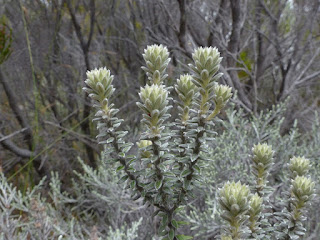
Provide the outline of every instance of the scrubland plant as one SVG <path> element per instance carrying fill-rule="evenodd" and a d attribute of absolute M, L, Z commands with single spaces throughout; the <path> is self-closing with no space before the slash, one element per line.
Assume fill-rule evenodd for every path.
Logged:
<path fill-rule="evenodd" d="M 266 144 L 258 144 L 253 147 L 253 154 L 252 158 L 251 171 L 255 178 L 253 190 L 254 195 L 250 193 L 249 187 L 238 182 L 227 182 L 219 192 L 219 200 L 222 211 L 221 217 L 229 224 L 222 231 L 222 239 L 300 239 L 304 234 L 305 230 L 303 223 L 306 208 L 313 196 L 314 192 L 315 184 L 307 174 L 310 167 L 310 161 L 303 157 L 293 157 L 288 165 L 291 185 L 287 195 L 287 200 L 282 200 L 283 209 L 279 212 L 273 213 L 274 209 L 270 206 L 267 208 L 264 207 L 269 203 L 267 195 L 271 191 L 266 189 L 267 182 L 267 177 L 273 163 L 273 152 L 270 146 Z M 277 222 L 267 222 L 272 217 L 276 218 Z"/>
<path fill-rule="evenodd" d="M 268 110 L 262 111 L 257 115 L 248 116 L 243 110 L 238 108 L 231 102 L 228 107 L 220 117 L 223 121 L 216 119 L 215 124 L 215 130 L 219 133 L 212 142 L 208 143 L 208 153 L 204 153 L 203 157 L 207 159 L 208 165 L 202 172 L 206 180 L 204 188 L 197 192 L 198 200 L 188 205 L 188 211 L 180 213 L 181 217 L 190 223 L 188 231 L 197 239 L 217 239 L 221 231 L 221 227 L 227 223 L 221 217 L 221 207 L 219 203 L 219 190 L 225 182 L 230 181 L 238 182 L 250 186 L 252 194 L 256 195 L 257 178 L 253 175 L 253 156 L 252 147 L 260 142 L 267 142 L 272 148 L 273 154 L 272 164 L 268 172 L 267 181 L 263 188 L 263 200 L 259 221 L 255 226 L 255 234 L 259 234 L 262 239 L 274 239 L 275 231 L 281 232 L 278 226 L 281 221 L 285 222 L 281 211 L 286 211 L 288 205 L 289 191 L 292 177 L 288 165 L 293 156 L 305 156 L 310 162 L 309 173 L 316 183 L 320 180 L 319 162 L 320 156 L 319 148 L 320 140 L 320 123 L 317 113 L 312 124 L 312 131 L 305 133 L 300 132 L 295 121 L 292 127 L 284 133 L 281 129 L 286 111 L 286 101 Z M 300 239 L 316 240 L 320 234 L 318 222 L 320 211 L 313 211 L 303 212 L 308 221 L 304 221 L 305 235 Z M 309 209 L 318 209 L 319 203 L 319 184 L 315 185 L 315 196 L 310 203 Z M 246 228 L 256 221 L 253 217 L 251 222 L 247 221 Z M 262 237 L 263 232 L 267 237 Z M 288 224 L 282 226 L 288 228 Z M 280 214 L 270 214 L 274 212 Z"/>
<path fill-rule="evenodd" d="M 123 222 L 117 224 L 118 213 L 117 209 L 120 205 L 123 210 L 127 212 L 134 206 L 127 207 L 125 203 L 126 197 L 123 190 L 116 191 L 116 182 L 112 182 L 112 178 L 116 178 L 114 171 L 102 168 L 97 171 L 95 171 L 80 161 L 80 164 L 84 167 L 80 180 L 81 184 L 75 184 L 72 189 L 72 195 L 66 192 L 61 192 L 62 183 L 60 182 L 58 174 L 53 174 L 50 183 L 50 188 L 49 192 L 50 200 L 42 197 L 44 179 L 31 190 L 22 193 L 11 184 L 9 184 L 3 173 L 0 173 L 0 240 L 25 240 L 29 239 L 36 240 L 40 239 L 53 240 L 100 240 L 104 239 L 111 240 L 133 240 L 138 239 L 138 228 L 142 221 L 142 217 L 136 216 L 134 220 L 130 222 L 130 226 Z M 121 216 L 127 216 L 123 212 Z"/>
<path fill-rule="evenodd" d="M 143 68 L 147 75 L 149 81 L 145 87 L 141 88 L 139 94 L 141 102 L 136 103 L 143 113 L 142 123 L 146 126 L 146 130 L 141 135 L 139 146 L 139 154 L 133 155 L 128 154 L 133 144 L 125 141 L 126 132 L 118 130 L 123 120 L 117 118 L 116 114 L 119 110 L 115 108 L 111 100 L 114 89 L 112 85 L 113 77 L 108 69 L 102 68 L 88 71 L 85 90 L 94 102 L 94 106 L 97 110 L 96 114 L 98 125 L 100 143 L 106 145 L 106 154 L 110 155 L 113 161 L 118 163 L 117 171 L 124 174 L 118 184 L 125 184 L 133 191 L 133 199 L 141 198 L 150 205 L 156 206 L 157 211 L 153 214 L 161 217 L 161 221 L 158 234 L 166 239 L 190 239 L 190 237 L 178 234 L 177 228 L 186 222 L 176 220 L 176 214 L 180 207 L 186 204 L 193 196 L 193 189 L 201 185 L 201 170 L 204 165 L 202 154 L 207 148 L 206 142 L 212 138 L 213 118 L 221 111 L 231 96 L 231 87 L 219 85 L 217 81 L 222 74 L 218 72 L 221 59 L 218 49 L 210 47 L 196 49 L 192 56 L 195 63 L 189 65 L 193 75 L 181 75 L 174 87 L 179 99 L 175 101 L 180 118 L 171 123 L 166 123 L 170 117 L 169 110 L 173 107 L 171 104 L 172 98 L 168 96 L 172 88 L 165 86 L 164 82 L 167 77 L 166 69 L 170 60 L 167 48 L 162 46 L 154 45 L 147 47 L 143 55 L 146 64 Z"/>
<path fill-rule="evenodd" d="M 309 176 L 309 172 L 320 180 L 318 159 L 320 142 L 319 119 L 315 120 L 312 132 L 301 136 L 295 126 L 285 135 L 279 134 L 284 104 L 270 111 L 248 119 L 243 114 L 241 109 L 230 108 L 226 110 L 223 121 L 215 117 L 223 108 L 231 96 L 231 88 L 217 84 L 220 59 L 218 51 L 214 48 L 198 48 L 193 55 L 194 63 L 190 66 L 191 74 L 181 74 L 173 88 L 164 85 L 166 78 L 165 70 L 169 62 L 169 55 L 166 47 L 153 45 L 145 50 L 144 57 L 147 65 L 143 68 L 147 74 L 149 83 L 140 90 L 140 101 L 138 105 L 142 111 L 145 130 L 136 144 L 138 152 L 134 154 L 134 143 L 126 142 L 127 132 L 121 130 L 122 120 L 115 117 L 118 111 L 112 102 L 112 97 L 115 90 L 112 85 L 113 77 L 106 68 L 89 71 L 85 89 L 93 100 L 97 117 L 100 142 L 105 145 L 105 150 L 94 169 L 80 160 L 81 172 L 75 172 L 76 177 L 69 184 L 61 183 L 58 174 L 52 174 L 50 181 L 50 189 L 43 191 L 42 182 L 23 194 L 9 183 L 4 175 L 0 172 L 0 240 L 23 239 L 95 240 L 104 239 L 134 240 L 139 239 L 158 239 L 154 234 L 154 226 L 159 227 L 158 232 L 163 239 L 191 239 L 190 235 L 199 240 L 218 239 L 228 240 L 237 239 L 319 239 L 319 211 L 306 212 L 315 191 L 315 184 Z M 175 103 L 179 118 L 170 122 L 169 110 L 173 107 L 171 103 Z M 176 91 L 177 99 L 173 100 L 169 96 L 172 91 Z M 319 196 L 312 202 L 317 210 L 319 202 Z M 214 120 L 215 130 L 220 133 L 212 139 Z M 149 217 L 155 209 L 154 216 L 159 215 L 153 220 Z M 154 207 L 144 208 L 145 203 Z M 161 220 L 159 224 L 154 224 L 157 219 Z M 260 142 L 271 144 L 256 144 Z M 196 195 L 196 200 L 190 201 Z"/>

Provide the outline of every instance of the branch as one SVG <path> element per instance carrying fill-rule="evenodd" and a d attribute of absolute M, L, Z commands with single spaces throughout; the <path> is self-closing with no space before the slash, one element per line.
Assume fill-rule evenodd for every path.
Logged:
<path fill-rule="evenodd" d="M 273 14 L 267 6 L 266 6 L 264 1 L 263 0 L 259 0 L 260 7 L 261 6 L 262 6 L 264 10 L 271 19 L 271 20 L 275 21 L 279 21 L 278 20 Z"/>
<path fill-rule="evenodd" d="M 75 12 L 74 12 L 70 2 L 70 0 L 67 0 L 65 1 L 71 17 L 72 22 L 76 32 L 76 34 L 80 43 L 82 50 L 84 50 L 86 45 L 81 31 L 81 27 L 78 22 L 75 15 Z"/>
<path fill-rule="evenodd" d="M 315 72 L 312 74 L 308 76 L 307 76 L 296 83 L 296 85 L 301 85 L 306 82 L 318 76 L 319 74 L 320 76 L 320 71 L 316 71 L 318 72 Z"/>
<path fill-rule="evenodd" d="M 27 128 L 23 128 L 23 129 L 16 131 L 4 137 L 0 138 L 0 142 L 1 142 L 7 139 L 11 138 L 19 133 L 24 132 L 26 129 L 27 131 Z"/>
<path fill-rule="evenodd" d="M 306 80 L 303 80 L 307 78 L 301 79 L 303 76 L 310 67 L 314 61 L 316 57 L 318 57 L 320 51 L 319 47 L 316 51 L 316 52 L 312 57 L 306 66 L 301 72 L 297 78 L 298 82 L 297 80 L 298 84 L 303 82 L 304 81 Z M 307 79 L 309 77 L 308 75 Z M 300 78 L 301 80 L 299 81 Z"/>
<path fill-rule="evenodd" d="M 192 58 L 191 51 L 192 50 L 188 48 L 187 40 L 187 36 L 186 34 L 187 30 L 186 15 L 186 1 L 184 0 L 178 0 L 180 13 L 180 23 L 178 36 L 179 44 L 184 50 L 184 53 L 188 56 L 186 57 Z"/>
<path fill-rule="evenodd" d="M 230 41 L 228 45 L 228 51 L 232 54 L 233 54 L 237 53 L 239 40 L 240 40 L 240 33 L 241 27 L 240 29 L 241 21 L 241 9 L 240 0 L 232 0 L 230 2 L 232 17 L 232 30 L 230 38 Z"/>
<path fill-rule="evenodd" d="M 87 42 L 85 42 L 82 31 L 81 32 L 81 27 L 76 17 L 70 2 L 70 0 L 66 0 L 67 7 L 71 16 L 72 22 L 76 32 L 76 34 L 80 42 L 80 45 L 83 52 L 85 64 L 86 66 L 86 70 L 90 70 L 91 68 L 88 54 L 91 41 L 93 34 L 95 19 L 95 2 L 94 0 L 90 0 L 90 30 Z M 90 109 L 89 105 L 85 103 L 84 105 L 83 115 L 83 119 L 85 119 L 86 120 L 82 122 L 81 127 L 82 130 L 86 135 L 90 136 L 91 134 L 88 118 L 90 113 Z M 94 153 L 91 146 L 85 145 L 86 151 L 92 168 L 96 165 L 95 162 Z M 89 100 L 87 96 L 85 96 L 85 102 Z"/>
<path fill-rule="evenodd" d="M 219 9 L 217 13 L 216 18 L 213 20 L 214 24 L 210 27 L 210 31 L 207 42 L 208 42 L 208 46 L 221 46 L 225 45 L 223 40 L 225 40 L 225 34 L 224 34 L 222 29 L 228 29 L 224 26 L 226 26 L 225 20 L 223 19 L 223 15 L 228 7 L 227 2 L 227 0 L 221 0 L 219 5 Z M 206 21 L 202 14 L 197 12 L 198 16 L 199 17 Z M 218 37 L 216 36 L 220 36 L 220 40 Z"/>
<path fill-rule="evenodd" d="M 230 0 L 231 11 L 232 19 L 232 27 L 230 39 L 227 49 L 229 56 L 228 54 L 227 61 L 228 67 L 234 67 L 236 64 L 236 56 L 238 53 L 238 49 L 240 40 L 241 20 L 241 7 L 240 0 Z M 252 109 L 252 104 L 245 93 L 243 85 L 242 85 L 236 72 L 231 70 L 230 75 L 230 79 L 231 77 L 233 84 L 234 82 L 234 86 L 239 93 L 239 98 L 247 107 L 247 109 Z"/>
<path fill-rule="evenodd" d="M 32 157 L 33 153 L 29 150 L 18 147 L 17 145 L 8 139 L 11 136 L 6 136 L 1 133 L 0 134 L 1 141 L 0 142 L 4 148 L 5 148 L 17 155 L 23 158 L 28 158 Z"/>
<path fill-rule="evenodd" d="M 170 24 L 175 33 L 178 33 L 178 29 L 176 25 L 175 24 L 176 22 L 173 18 L 170 12 L 167 8 L 165 2 L 164 4 L 164 0 L 161 0 L 159 3 L 162 7 L 168 16 L 171 22 L 171 24 Z"/>
<path fill-rule="evenodd" d="M 65 128 L 61 126 L 58 124 L 48 121 L 45 121 L 43 122 L 49 125 L 53 126 L 71 134 L 75 137 L 80 141 L 91 148 L 98 154 L 99 154 L 99 148 L 96 147 L 91 144 L 98 144 L 98 141 L 94 140 L 87 136 L 76 132 L 67 128 Z M 1 143 L 1 138 L 0 141 Z"/>
<path fill-rule="evenodd" d="M 0 84 L 1 82 L 3 86 L 8 99 L 9 104 L 11 108 L 11 109 L 15 115 L 15 116 L 19 123 L 22 128 L 27 129 L 23 131 L 22 131 L 24 135 L 26 140 L 28 140 L 29 148 L 32 144 L 32 132 L 30 127 L 27 121 L 26 122 L 26 117 L 25 117 L 20 109 L 19 110 L 18 104 L 19 102 L 16 96 L 16 94 L 6 80 L 4 80 L 4 77 L 0 68 Z"/>
<path fill-rule="evenodd" d="M 87 42 L 85 46 L 86 50 L 87 51 L 88 51 L 90 46 L 94 30 L 95 16 L 95 4 L 94 0 L 91 0 L 90 3 L 90 30 Z"/>

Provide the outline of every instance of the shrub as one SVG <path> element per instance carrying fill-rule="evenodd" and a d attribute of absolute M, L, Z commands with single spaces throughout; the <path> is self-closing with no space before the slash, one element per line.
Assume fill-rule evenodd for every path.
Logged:
<path fill-rule="evenodd" d="M 306 176 L 311 175 L 319 182 L 319 162 L 320 156 L 319 147 L 320 141 L 319 120 L 317 114 L 312 126 L 313 130 L 307 133 L 301 134 L 296 126 L 296 122 L 289 132 L 281 135 L 281 127 L 285 113 L 285 102 L 269 111 L 263 112 L 257 116 L 248 116 L 240 109 L 236 110 L 233 104 L 225 113 L 222 120 L 216 121 L 216 128 L 221 134 L 217 135 L 214 141 L 210 143 L 208 153 L 204 156 L 207 160 L 208 166 L 203 172 L 207 183 L 197 194 L 200 200 L 189 205 L 190 209 L 180 215 L 191 223 L 191 234 L 198 239 L 213 239 L 217 238 L 226 222 L 221 219 L 221 209 L 218 203 L 219 197 L 218 189 L 223 187 L 225 181 L 241 181 L 242 184 L 249 185 L 253 196 L 257 196 L 257 182 L 254 174 L 255 170 L 252 148 L 262 142 L 274 147 L 272 164 L 268 168 L 266 185 L 262 185 L 264 190 L 262 209 L 256 203 L 262 200 L 255 197 L 256 207 L 249 211 L 259 211 L 264 217 L 260 219 L 260 226 L 264 232 L 265 236 L 261 235 L 261 231 L 257 229 L 256 234 L 260 233 L 261 239 L 275 239 L 275 231 L 284 232 L 288 231 L 289 224 L 285 214 L 281 215 L 281 211 L 288 213 L 287 208 L 289 203 L 291 182 L 297 175 L 294 171 L 302 173 Z M 299 235 L 299 239 L 316 239 L 319 234 L 319 211 L 313 211 L 306 212 L 305 208 L 303 215 L 304 237 Z M 308 201 L 307 205 L 312 204 L 311 209 L 317 209 L 319 202 L 319 189 L 318 185 L 314 190 L 317 195 L 312 201 Z M 244 227 L 248 229 L 256 221 L 254 217 L 248 219 Z M 293 156 L 307 156 L 309 161 L 299 161 L 300 157 Z M 276 225 L 283 221 L 283 229 Z M 259 164 L 263 170 L 265 164 Z"/>
<path fill-rule="evenodd" d="M 44 179 L 36 186 L 31 190 L 27 191 L 23 194 L 9 183 L 3 174 L 0 172 L 0 240 L 25 240 L 29 239 L 36 240 L 40 239 L 57 240 L 99 240 L 103 239 L 118 240 L 133 240 L 138 238 L 138 228 L 142 222 L 142 218 L 136 213 L 135 218 L 129 225 L 122 221 L 120 218 L 129 215 L 131 208 L 139 207 L 132 204 L 125 204 L 129 196 L 123 189 L 118 189 L 117 184 L 114 180 L 118 178 L 113 170 L 108 170 L 105 165 L 100 164 L 98 169 L 94 170 L 80 161 L 83 168 L 83 173 L 77 173 L 80 178 L 72 186 L 69 193 L 61 190 L 63 184 L 61 183 L 57 174 L 53 174 L 50 183 L 50 188 L 48 191 L 48 199 L 41 197 L 44 195 L 43 188 Z M 123 211 L 118 211 L 120 206 Z"/>
<path fill-rule="evenodd" d="M 116 117 L 118 110 L 112 102 L 112 95 L 115 90 L 112 85 L 113 77 L 107 68 L 96 69 L 88 72 L 85 90 L 93 100 L 97 112 L 94 120 L 98 122 L 99 140 L 106 147 L 95 170 L 79 159 L 83 172 L 75 172 L 77 177 L 69 184 L 70 188 L 64 191 L 58 175 L 53 173 L 50 182 L 50 189 L 46 195 L 48 199 L 43 198 L 42 182 L 31 190 L 23 194 L 8 183 L 4 175 L 0 173 L 0 239 L 120 239 L 158 239 L 154 234 L 154 224 L 158 230 L 158 236 L 163 239 L 192 239 L 188 235 L 193 235 L 197 239 L 301 239 L 306 231 L 313 240 L 311 233 L 317 236 L 318 214 L 316 210 L 307 215 L 307 206 L 311 203 L 315 190 L 315 184 L 309 176 L 309 171 L 319 179 L 319 167 L 317 163 L 319 156 L 320 131 L 314 131 L 309 134 L 301 135 L 294 126 L 288 135 L 280 135 L 280 128 L 285 104 L 277 107 L 270 111 L 250 119 L 244 117 L 241 109 L 235 110 L 234 106 L 227 110 L 223 121 L 217 118 L 218 113 L 223 109 L 231 96 L 231 88 L 217 83 L 219 77 L 218 70 L 221 59 L 216 48 L 199 48 L 193 53 L 194 64 L 189 66 L 193 75 L 182 74 L 173 88 L 163 85 L 167 77 L 165 70 L 169 62 L 169 53 L 165 47 L 153 45 L 145 49 L 144 58 L 147 66 L 143 68 L 148 78 L 148 84 L 140 90 L 140 100 L 137 104 L 144 115 L 142 120 L 145 130 L 135 144 L 126 140 L 128 132 L 122 130 L 122 120 Z M 173 107 L 174 102 L 178 113 L 178 119 L 170 122 L 171 117 L 169 112 Z M 176 91 L 177 101 L 170 98 L 170 91 Z M 319 120 L 316 120 L 313 129 L 319 129 Z M 319 204 L 319 198 L 315 198 L 314 205 Z M 310 217 L 305 225 L 305 216 Z"/>
<path fill-rule="evenodd" d="M 143 69 L 147 75 L 149 82 L 145 87 L 140 89 L 139 95 L 141 100 L 137 104 L 143 113 L 142 123 L 146 126 L 145 132 L 141 134 L 140 149 L 140 154 L 134 155 L 128 154 L 133 144 L 124 141 L 127 131 L 117 131 L 123 120 L 116 117 L 118 111 L 110 101 L 114 89 L 112 85 L 113 77 L 105 67 L 87 72 L 87 77 L 85 90 L 94 102 L 94 106 L 97 110 L 97 116 L 100 144 L 106 144 L 107 154 L 111 155 L 114 161 L 119 163 L 117 171 L 123 171 L 123 176 L 120 180 L 119 184 L 125 184 L 132 189 L 135 200 L 141 198 L 147 203 L 158 208 L 153 216 L 158 215 L 162 218 L 158 234 L 166 239 L 189 239 L 189 237 L 177 234 L 177 228 L 185 222 L 175 220 L 175 215 L 181 205 L 186 204 L 193 196 L 193 188 L 198 186 L 202 180 L 200 172 L 203 166 L 201 153 L 206 147 L 206 141 L 210 140 L 213 125 L 212 120 L 223 108 L 231 96 L 231 87 L 219 85 L 216 81 L 222 76 L 218 72 L 221 59 L 217 48 L 198 48 L 193 54 L 194 65 L 189 65 L 194 75 L 181 75 L 175 86 L 179 99 L 176 103 L 180 118 L 169 124 L 165 122 L 170 117 L 169 110 L 173 107 L 170 102 L 169 92 L 171 88 L 165 86 L 164 81 L 167 76 L 165 71 L 170 60 L 167 48 L 162 46 L 153 45 L 148 47 L 143 55 L 146 65 Z"/>
<path fill-rule="evenodd" d="M 232 239 L 298 239 L 304 235 L 305 229 L 302 223 L 306 205 L 309 204 L 314 192 L 315 183 L 306 175 L 310 166 L 310 161 L 302 157 L 293 157 L 290 161 L 289 168 L 291 171 L 291 186 L 289 191 L 286 195 L 288 196 L 288 200 L 281 203 L 285 205 L 280 212 L 275 212 L 272 206 L 265 207 L 263 203 L 268 204 L 269 200 L 267 194 L 273 192 L 266 190 L 267 177 L 273 163 L 273 152 L 270 146 L 266 144 L 258 144 L 253 147 L 252 168 L 252 173 L 255 177 L 254 195 L 250 196 L 250 192 L 248 186 L 233 182 L 225 184 L 219 193 L 219 201 L 224 213 L 220 216 L 229 223 L 223 238 L 228 237 Z M 272 212 L 262 211 L 266 209 L 270 208 Z M 273 222 L 275 215 L 277 221 Z M 248 229 L 246 225 L 250 225 Z"/>
<path fill-rule="evenodd" d="M 139 145 L 139 154 L 132 155 L 128 154 L 133 144 L 125 141 L 126 132 L 117 130 L 123 120 L 116 117 L 118 111 L 110 101 L 114 89 L 112 85 L 113 77 L 108 69 L 102 68 L 88 71 L 85 90 L 94 103 L 98 125 L 100 143 L 106 145 L 106 153 L 111 155 L 113 161 L 118 163 L 117 171 L 123 171 L 123 176 L 118 183 L 124 184 L 133 191 L 133 199 L 142 199 L 147 203 L 157 208 L 153 216 L 159 215 L 162 219 L 159 228 L 158 234 L 166 239 L 189 239 L 188 236 L 177 234 L 179 226 L 185 223 L 176 220 L 176 213 L 181 205 L 186 205 L 193 197 L 194 187 L 200 187 L 205 180 L 201 176 L 201 172 L 206 165 L 204 155 L 207 151 L 208 143 L 212 140 L 213 119 L 224 107 L 231 96 L 231 87 L 220 85 L 216 82 L 221 76 L 218 72 L 221 59 L 219 53 L 216 48 L 197 48 L 193 54 L 194 65 L 189 65 L 193 75 L 181 75 L 175 87 L 179 100 L 175 101 L 180 117 L 171 124 L 166 122 L 170 117 L 169 110 L 173 107 L 170 103 L 169 91 L 172 89 L 163 85 L 166 78 L 165 70 L 170 60 L 168 50 L 162 46 L 153 45 L 148 47 L 143 55 L 146 65 L 143 69 L 146 73 L 149 81 L 145 87 L 140 89 L 139 95 L 141 100 L 137 104 L 143 113 L 142 123 L 146 126 L 146 130 L 141 135 Z M 264 231 L 262 225 L 274 227 L 274 236 L 285 239 L 295 238 L 303 235 L 302 219 L 303 209 L 313 195 L 314 185 L 311 179 L 305 176 L 298 176 L 292 179 L 291 197 L 286 208 L 287 213 L 279 212 L 273 214 L 278 215 L 276 223 L 270 223 L 267 218 L 271 213 L 263 212 L 264 195 L 271 191 L 266 189 L 267 178 L 273 164 L 273 152 L 268 144 L 259 144 L 253 147 L 252 174 L 255 178 L 254 190 L 256 194 L 251 196 L 249 188 L 239 182 L 227 182 L 219 193 L 219 201 L 224 212 L 222 216 L 229 224 L 222 235 L 222 239 L 240 239 L 244 237 L 259 238 L 270 238 L 271 231 Z M 301 158 L 295 158 L 289 168 L 294 170 L 292 175 L 306 172 L 308 164 L 307 160 L 303 162 Z M 290 226 L 283 230 L 284 223 Z M 249 218 L 250 228 L 246 227 Z M 263 219 L 260 224 L 260 213 Z M 300 159 L 298 164 L 296 159 Z"/>

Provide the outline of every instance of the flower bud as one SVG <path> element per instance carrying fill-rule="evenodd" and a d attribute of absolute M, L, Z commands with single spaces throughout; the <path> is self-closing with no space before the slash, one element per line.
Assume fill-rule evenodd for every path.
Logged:
<path fill-rule="evenodd" d="M 192 57 L 195 63 L 195 68 L 200 75 L 203 70 L 206 69 L 210 77 L 212 78 L 215 73 L 219 70 L 219 65 L 222 59 L 219 52 L 217 48 L 208 47 L 202 48 L 204 47 L 198 47 L 192 55 Z"/>
<path fill-rule="evenodd" d="M 259 219 L 262 208 L 263 199 L 262 199 L 257 193 L 253 195 L 250 200 L 250 207 L 248 213 L 249 217 L 250 227 L 251 231 L 254 232 L 256 231 L 258 226 L 257 222 Z"/>
<path fill-rule="evenodd" d="M 196 91 L 196 87 L 192 81 L 192 77 L 190 75 L 186 74 L 187 75 L 181 75 L 179 80 L 178 78 L 177 80 L 177 84 L 175 85 L 175 89 L 178 94 L 180 101 L 181 101 L 180 106 L 182 110 L 180 113 L 181 119 L 184 124 L 189 118 L 189 110 L 194 100 L 194 96 Z"/>
<path fill-rule="evenodd" d="M 304 176 L 298 176 L 293 180 L 292 181 L 291 194 L 293 198 L 292 197 L 293 200 L 291 202 L 293 206 L 292 207 L 291 215 L 294 222 L 299 221 L 301 218 L 303 209 L 308 201 L 310 201 L 314 192 L 315 183 L 309 178 L 308 178 Z"/>
<path fill-rule="evenodd" d="M 153 84 L 159 85 L 163 83 L 167 76 L 165 73 L 167 67 L 170 61 L 168 49 L 162 45 L 154 45 L 146 47 L 148 48 L 144 51 L 143 57 L 145 61 L 147 66 L 142 68 L 146 73 L 148 78 L 151 82 Z"/>
<path fill-rule="evenodd" d="M 231 90 L 233 89 L 230 87 L 225 85 L 217 84 L 214 90 L 215 92 L 215 99 L 216 107 L 222 107 L 228 102 L 232 95 Z"/>
<path fill-rule="evenodd" d="M 223 235 L 221 236 L 221 240 L 232 240 L 232 237 L 231 236 Z"/>
<path fill-rule="evenodd" d="M 227 182 L 219 192 L 219 202 L 221 207 L 224 212 L 221 216 L 223 219 L 229 223 L 230 227 L 226 229 L 230 234 L 231 232 L 231 237 L 240 236 L 241 234 L 241 226 L 247 218 L 246 214 L 249 208 L 249 201 L 250 191 L 248 185 L 243 185 L 239 182 L 235 183 L 234 181 L 232 182 Z M 229 238 L 224 238 L 227 239 Z"/>
<path fill-rule="evenodd" d="M 153 143 L 149 140 L 140 140 L 137 144 L 138 147 L 141 148 L 145 148 L 151 145 Z M 144 158 L 149 158 L 151 156 L 151 152 L 144 150 L 142 150 L 141 153 L 141 157 Z"/>
<path fill-rule="evenodd" d="M 156 85 L 154 84 L 150 86 L 146 84 L 145 88 L 141 88 L 139 95 L 142 103 L 137 103 L 138 107 L 144 112 L 143 118 L 144 117 L 143 121 L 148 127 L 150 131 L 151 135 L 155 136 L 160 134 L 162 122 L 164 121 L 164 116 L 168 109 L 167 104 L 168 106 L 168 91 L 161 85 Z"/>
<path fill-rule="evenodd" d="M 273 156 L 274 152 L 272 151 L 272 147 L 267 144 L 262 144 L 258 143 L 260 144 L 254 145 L 253 150 L 253 152 L 254 156 L 252 160 L 256 163 L 261 163 L 265 166 L 271 164 L 272 164 Z"/>
<path fill-rule="evenodd" d="M 294 157 L 290 159 L 289 168 L 291 170 L 293 177 L 299 176 L 303 176 L 307 174 L 309 170 L 310 166 L 310 161 L 307 159 L 303 157 Z"/>
<path fill-rule="evenodd" d="M 310 197 L 314 192 L 314 188 L 315 184 L 311 179 L 304 176 L 298 176 L 293 180 L 292 185 L 292 193 L 296 198 L 298 200 L 304 202 L 306 202 L 306 200 L 305 196 Z"/>
<path fill-rule="evenodd" d="M 249 195 L 250 191 L 248 186 L 247 185 L 243 185 L 239 182 L 235 183 L 236 182 L 227 182 L 219 192 L 220 200 L 219 199 L 220 204 L 225 211 L 230 211 L 230 213 L 234 216 L 236 216 L 245 212 L 248 210 Z"/>
<path fill-rule="evenodd" d="M 259 143 L 258 145 L 254 145 L 253 149 L 253 153 L 252 162 L 253 162 L 252 166 L 253 170 L 252 172 L 255 177 L 256 177 L 257 181 L 257 186 L 261 191 L 265 183 L 265 181 L 268 175 L 270 170 L 273 163 L 273 156 L 274 152 L 272 150 L 271 146 L 270 146 L 266 144 L 261 144 Z"/>
<path fill-rule="evenodd" d="M 214 98 L 214 93 L 215 83 L 222 75 L 221 73 L 217 74 L 219 69 L 221 60 L 220 54 L 217 48 L 207 47 L 203 48 L 201 47 L 196 49 L 192 56 L 194 61 L 194 65 L 190 64 L 189 67 L 194 71 L 193 80 L 194 84 L 198 87 L 201 95 L 200 106 L 201 116 L 207 113 L 211 106 L 211 102 Z"/>
<path fill-rule="evenodd" d="M 102 115 L 109 116 L 109 118 L 111 113 L 112 108 L 112 104 L 109 104 L 109 99 L 113 93 L 115 89 L 113 87 L 112 83 L 114 76 L 110 74 L 110 70 L 109 70 L 104 67 L 104 68 L 95 69 L 90 71 L 87 71 L 87 78 L 85 82 L 87 86 L 82 89 L 88 93 L 90 98 L 97 102 L 97 107 L 99 107 L 103 113 Z"/>
<path fill-rule="evenodd" d="M 260 213 L 262 209 L 262 204 L 263 200 L 262 198 L 257 195 L 259 194 L 255 194 L 251 197 L 250 202 L 250 208 L 249 210 L 250 216 L 258 216 Z"/>

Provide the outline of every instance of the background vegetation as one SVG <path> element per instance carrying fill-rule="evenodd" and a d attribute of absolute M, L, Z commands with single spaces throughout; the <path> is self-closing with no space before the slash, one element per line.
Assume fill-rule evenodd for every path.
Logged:
<path fill-rule="evenodd" d="M 177 0 L 173 1 L 157 0 L 49 0 L 0 0 L 0 35 L 7 39 L 6 45 L 0 45 L 0 165 L 2 173 L 0 194 L 2 211 L 0 217 L 1 230 L 10 235 L 0 235 L 5 239 L 29 237 L 33 239 L 57 239 L 60 235 L 68 239 L 96 239 L 100 236 L 108 236 L 112 239 L 151 239 L 156 229 L 157 219 L 147 218 L 153 211 L 130 199 L 130 193 L 117 185 L 117 174 L 106 163 L 100 154 L 103 149 L 97 143 L 95 136 L 97 132 L 91 121 L 90 101 L 81 91 L 87 70 L 106 65 L 115 76 L 114 84 L 117 89 L 114 100 L 130 133 L 130 138 L 135 141 L 140 130 L 141 114 L 137 114 L 138 91 L 141 85 L 145 85 L 147 78 L 140 67 L 143 63 L 142 52 L 147 45 L 156 43 L 168 46 L 172 60 L 169 67 L 167 85 L 173 85 L 179 74 L 186 71 L 193 49 L 199 46 L 216 46 L 223 57 L 221 70 L 224 74 L 220 82 L 232 87 L 237 94 L 227 112 L 222 112 L 216 126 L 219 135 L 212 144 L 211 154 L 207 156 L 211 166 L 205 172 L 208 182 L 182 216 L 192 224 L 184 230 L 200 239 L 213 239 L 220 231 L 220 220 L 217 213 L 216 189 L 227 180 L 239 180 L 247 177 L 249 155 L 254 144 L 266 142 L 273 146 L 276 156 L 269 181 L 280 191 L 285 181 L 286 164 L 293 155 L 303 155 L 311 160 L 314 179 L 319 183 L 320 135 L 318 113 L 320 104 L 320 9 L 318 0 L 259 0 L 255 1 L 235 0 Z M 316 239 L 320 235 L 318 211 L 310 211 L 308 215 L 307 234 L 306 239 Z M 317 196 L 312 204 L 316 210 L 320 200 Z M 14 189 L 8 182 L 12 182 L 20 192 Z M 10 52 L 3 51 L 10 45 Z M 38 185 L 43 176 L 47 178 Z"/>

